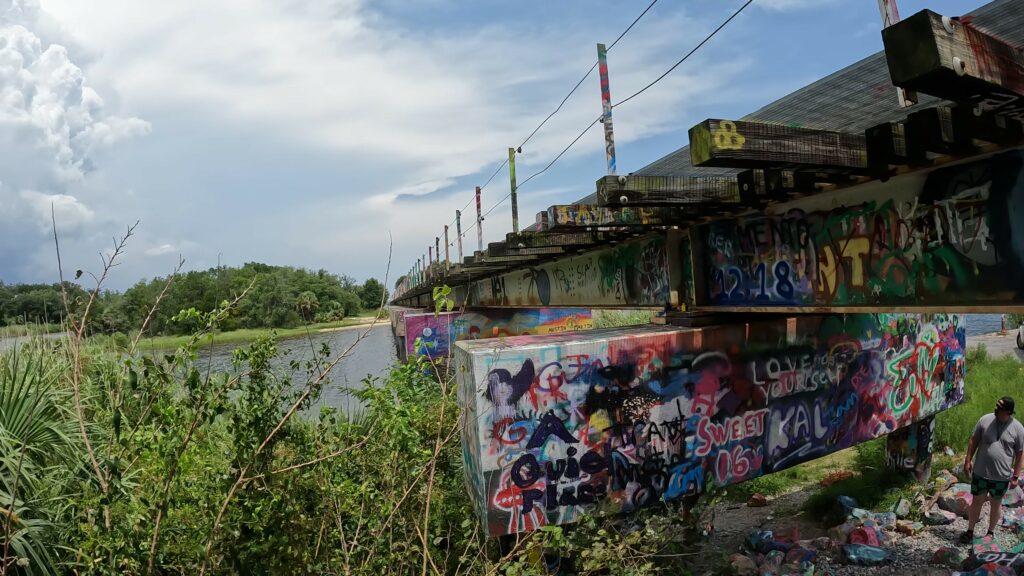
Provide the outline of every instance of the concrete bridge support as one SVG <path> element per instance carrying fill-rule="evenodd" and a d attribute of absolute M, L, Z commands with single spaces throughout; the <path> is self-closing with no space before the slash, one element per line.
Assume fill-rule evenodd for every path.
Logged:
<path fill-rule="evenodd" d="M 625 512 L 767 474 L 909 427 L 922 439 L 919 423 L 963 400 L 965 334 L 962 316 L 942 314 L 852 314 L 790 317 L 693 329 L 663 327 L 599 330 L 583 333 L 457 342 L 456 375 L 464 417 L 463 440 L 467 487 L 489 535 L 534 531 L 538 526 L 571 522 L 587 511 Z M 924 441 L 917 440 L 914 465 L 924 456 Z"/>

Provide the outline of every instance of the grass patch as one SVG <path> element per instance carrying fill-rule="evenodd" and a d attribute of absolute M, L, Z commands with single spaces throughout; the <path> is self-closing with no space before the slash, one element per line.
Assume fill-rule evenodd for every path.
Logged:
<path fill-rule="evenodd" d="M 859 472 L 851 477 L 837 482 L 820 490 L 805 501 L 803 509 L 813 516 L 824 519 L 828 525 L 841 523 L 843 519 L 837 504 L 838 497 L 844 495 L 854 498 L 862 508 L 877 511 L 889 511 L 901 497 L 912 498 L 913 494 L 922 488 L 913 484 L 905 477 L 887 470 L 885 464 L 885 448 L 886 438 L 882 437 L 858 445 L 845 452 L 851 452 L 853 468 Z"/>
<path fill-rule="evenodd" d="M 845 450 L 792 467 L 778 472 L 756 478 L 727 488 L 726 497 L 731 500 L 738 501 L 747 501 L 754 493 L 759 493 L 769 497 L 781 495 L 819 483 L 832 472 L 850 468 L 853 464 L 855 457 L 853 450 Z"/>
<path fill-rule="evenodd" d="M 349 317 L 340 321 L 312 324 L 295 328 L 259 329 L 242 329 L 215 333 L 213 337 L 213 344 L 224 344 L 249 342 L 261 336 L 274 333 L 278 339 L 303 336 L 308 333 L 315 334 L 322 330 L 347 327 L 368 324 L 374 319 L 374 313 L 369 315 Z M 143 339 L 139 345 L 140 349 L 148 351 L 174 349 L 188 341 L 190 336 L 158 336 Z"/>
<path fill-rule="evenodd" d="M 63 327 L 59 324 L 27 324 L 25 325 L 20 325 L 0 326 L 0 338 L 7 337 L 22 337 L 63 332 Z"/>

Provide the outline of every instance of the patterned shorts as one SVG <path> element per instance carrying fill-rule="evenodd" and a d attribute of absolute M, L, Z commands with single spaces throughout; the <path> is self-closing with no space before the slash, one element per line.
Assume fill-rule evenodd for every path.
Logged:
<path fill-rule="evenodd" d="M 978 476 L 973 476 L 971 484 L 971 494 L 976 496 L 987 492 L 991 497 L 1000 498 L 1005 494 L 1009 487 L 1009 480 L 1001 480 L 1003 481 L 985 479 Z"/>

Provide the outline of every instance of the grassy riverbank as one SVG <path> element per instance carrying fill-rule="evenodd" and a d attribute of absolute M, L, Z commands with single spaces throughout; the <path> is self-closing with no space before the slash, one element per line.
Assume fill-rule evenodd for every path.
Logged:
<path fill-rule="evenodd" d="M 63 331 L 63 327 L 59 324 L 27 324 L 21 325 L 0 326 L 0 338 L 33 336 L 54 333 L 58 333 Z"/>
<path fill-rule="evenodd" d="M 242 329 L 216 333 L 212 336 L 214 344 L 237 344 L 249 342 L 261 337 L 275 335 L 277 339 L 283 339 L 334 330 L 367 325 L 373 321 L 375 315 L 371 313 L 367 315 L 353 316 L 340 321 L 319 323 L 294 328 L 260 329 Z M 186 343 L 190 337 L 184 334 L 183 336 L 158 336 L 143 339 L 138 346 L 143 350 L 167 350 L 174 349 Z M 386 323 L 387 319 L 382 319 L 378 323 Z"/>

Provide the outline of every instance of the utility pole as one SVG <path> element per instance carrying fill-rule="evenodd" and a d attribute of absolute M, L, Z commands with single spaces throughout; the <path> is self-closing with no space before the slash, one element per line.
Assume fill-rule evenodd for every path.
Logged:
<path fill-rule="evenodd" d="M 513 230 L 514 235 L 519 233 L 517 193 L 517 186 L 515 161 L 516 149 L 509 146 L 508 151 L 508 158 L 510 174 L 510 180 L 511 190 L 510 192 Z"/>
<path fill-rule="evenodd" d="M 612 110 L 607 59 L 607 51 L 604 44 L 598 43 L 597 45 L 602 107 L 602 121 L 604 129 L 608 175 L 616 175 L 616 160 L 612 116 Z"/>
<path fill-rule="evenodd" d="M 483 252 L 482 223 L 483 220 L 481 206 L 481 188 L 477 185 L 475 192 L 476 210 L 477 216 L 476 225 L 478 234 L 478 251 Z"/>
<path fill-rule="evenodd" d="M 446 271 L 450 270 L 450 253 L 449 230 L 449 226 L 445 224 L 444 228 L 445 250 L 445 265 Z"/>
<path fill-rule="evenodd" d="M 456 214 L 456 223 L 457 245 L 458 263 L 462 264 L 463 262 L 462 233 L 461 228 L 461 211 L 457 209 Z"/>

